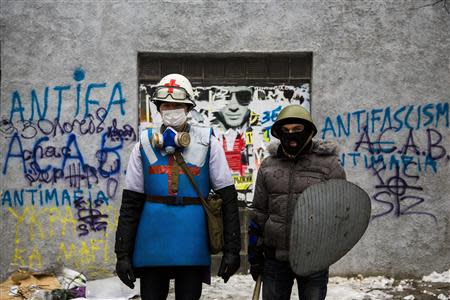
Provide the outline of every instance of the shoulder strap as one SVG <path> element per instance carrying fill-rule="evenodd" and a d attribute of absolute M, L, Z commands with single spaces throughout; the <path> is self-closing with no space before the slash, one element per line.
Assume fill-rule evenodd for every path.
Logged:
<path fill-rule="evenodd" d="M 173 155 L 174 159 L 183 170 L 184 172 L 188 177 L 193 187 L 199 196 L 201 202 L 204 207 L 208 207 L 208 205 L 205 200 L 197 184 L 194 179 L 192 174 L 189 169 L 186 165 L 186 163 L 180 152 L 176 151 Z"/>
<path fill-rule="evenodd" d="M 140 136 L 140 145 L 150 163 L 151 164 L 155 163 L 158 159 L 153 149 L 149 136 L 153 135 L 152 134 L 152 130 L 150 127 L 149 129 L 143 130 Z"/>

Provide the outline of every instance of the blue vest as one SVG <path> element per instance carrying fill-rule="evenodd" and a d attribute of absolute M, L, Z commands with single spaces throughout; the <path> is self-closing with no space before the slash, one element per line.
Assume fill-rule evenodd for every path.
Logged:
<path fill-rule="evenodd" d="M 210 265 L 210 257 L 208 245 L 208 237 L 205 213 L 202 205 L 171 205 L 151 202 L 147 201 L 144 206 L 137 230 L 133 260 L 134 267 L 158 266 L 169 266 Z M 140 152 L 142 160 L 144 183 L 144 194 L 151 196 L 176 196 L 181 202 L 183 197 L 199 197 L 188 178 L 180 168 L 178 191 L 175 195 L 171 190 L 172 156 L 167 154 L 162 150 L 154 149 L 150 142 L 152 134 L 152 129 L 148 129 L 142 132 Z M 210 191 L 209 170 L 209 141 L 211 134 L 211 129 L 191 126 L 190 130 L 191 142 L 189 146 L 185 148 L 182 154 L 191 172 L 205 199 Z"/>

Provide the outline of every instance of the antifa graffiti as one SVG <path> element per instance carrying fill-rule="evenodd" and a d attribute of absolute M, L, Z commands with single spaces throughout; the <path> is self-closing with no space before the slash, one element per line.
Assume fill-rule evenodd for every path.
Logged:
<path fill-rule="evenodd" d="M 28 121 L 47 119 L 54 119 L 60 120 L 62 116 L 62 111 L 66 111 L 65 106 L 72 108 L 74 99 L 76 108 L 73 117 L 77 117 L 82 111 L 82 105 L 84 109 L 83 119 L 87 119 L 90 113 L 91 106 L 102 106 L 99 99 L 94 99 L 95 95 L 107 92 L 111 96 L 103 102 L 108 105 L 101 118 L 106 118 L 113 106 L 119 106 L 121 116 L 125 115 L 124 104 L 126 100 L 123 95 L 122 86 L 121 82 L 115 82 L 110 90 L 106 82 L 98 83 L 89 83 L 85 82 L 86 74 L 85 70 L 81 68 L 77 68 L 73 73 L 73 78 L 75 81 L 75 88 L 72 88 L 72 84 L 61 85 L 52 87 L 45 87 L 40 94 L 36 88 L 31 89 L 29 100 L 23 103 L 28 104 L 29 117 Z M 9 116 L 9 122 L 13 122 L 14 119 L 18 119 L 23 122 L 26 121 L 24 114 L 28 110 L 22 105 L 23 94 L 16 90 L 12 92 L 11 98 L 11 106 Z M 49 111 L 55 112 L 54 118 L 49 118 L 47 115 Z M 49 107 L 49 103 L 55 103 L 57 107 Z M 50 95 L 52 99 L 57 99 L 57 101 L 49 101 Z"/>
<path fill-rule="evenodd" d="M 16 90 L 12 92 L 9 118 L 5 118 L 0 121 L 0 136 L 6 139 L 7 147 L 3 162 L 2 174 L 7 175 L 12 168 L 20 170 L 28 185 L 32 187 L 37 184 L 52 185 L 63 183 L 72 188 L 79 189 L 84 186 L 89 188 L 105 180 L 108 198 L 115 198 L 118 187 L 122 164 L 121 153 L 126 143 L 137 141 L 137 135 L 133 127 L 129 124 L 119 125 L 116 118 L 107 119 L 114 107 L 118 108 L 121 115 L 125 115 L 124 104 L 126 100 L 123 94 L 121 82 L 115 82 L 109 91 L 107 83 L 92 83 L 86 82 L 86 73 L 84 69 L 78 68 L 72 73 L 76 84 L 74 88 L 69 84 L 52 87 L 45 87 L 40 94 L 37 88 L 32 88 L 29 94 L 30 98 L 24 103 L 25 93 Z M 4 193 L 2 204 L 10 205 L 12 199 L 12 203 L 23 203 L 24 196 L 9 198 L 8 193 Z M 84 142 L 84 136 L 98 137 L 97 146 L 95 139 L 89 138 L 89 148 Z M 109 94 L 106 100 L 98 99 L 100 94 Z M 69 108 L 75 109 L 75 113 L 71 117 Z M 49 102 L 49 98 L 58 100 Z M 106 107 L 102 107 L 102 100 Z M 56 107 L 51 107 L 52 102 Z M 96 107 L 94 112 L 92 107 Z"/>
<path fill-rule="evenodd" d="M 310 93 L 309 82 L 304 82 L 298 86 L 288 85 L 266 86 L 218 86 L 194 87 L 194 97 L 196 101 L 196 106 L 190 113 L 190 123 L 213 127 L 214 134 L 223 148 L 233 176 L 236 188 L 239 194 L 239 199 L 246 202 L 251 202 L 253 193 L 253 183 L 262 159 L 268 155 L 266 150 L 270 140 L 270 128 L 275 121 L 282 108 L 290 104 L 301 104 L 309 110 L 310 104 Z M 147 102 L 153 88 L 152 85 L 141 85 L 140 90 L 147 94 L 141 103 L 141 110 L 149 110 L 141 113 L 141 127 L 145 128 L 151 120 L 151 126 L 157 126 L 161 124 L 161 118 L 156 109 L 155 105 Z"/>
<path fill-rule="evenodd" d="M 1 179 L 8 182 L 1 194 L 1 207 L 5 212 L 5 216 L 14 220 L 4 224 L 14 224 L 15 228 L 11 228 L 15 233 L 12 263 L 17 265 L 41 268 L 49 256 L 40 246 L 44 243 L 57 247 L 52 259 L 81 268 L 98 269 L 98 264 L 102 262 L 108 264 L 112 256 L 109 235 L 117 226 L 118 210 L 117 205 L 110 205 L 111 201 L 115 200 L 124 171 L 123 151 L 129 145 L 137 142 L 137 132 L 133 126 L 122 122 L 122 117 L 126 115 L 125 105 L 128 101 L 125 96 L 121 82 L 91 81 L 82 67 L 75 69 L 71 75 L 74 80 L 63 84 L 39 87 L 32 87 L 27 90 L 14 90 L 10 93 L 9 106 L 0 121 L 0 138 L 5 146 L 2 157 Z"/>
<path fill-rule="evenodd" d="M 116 213 L 110 214 L 104 211 L 111 211 L 110 200 L 115 199 L 123 169 L 122 152 L 127 143 L 133 143 L 138 139 L 135 129 L 130 124 L 120 124 L 116 118 L 112 118 L 112 112 L 117 109 L 116 115 L 125 116 L 125 100 L 121 82 L 116 82 L 110 85 L 105 82 L 88 82 L 85 70 L 78 67 L 73 73 L 74 82 L 41 88 L 31 88 L 29 92 L 16 90 L 11 93 L 9 114 L 0 120 L 0 138 L 4 139 L 6 148 L 2 157 L 2 178 L 20 175 L 1 193 L 1 207 L 10 211 L 12 217 L 17 219 L 16 238 L 13 262 L 23 265 L 42 265 L 42 255 L 39 249 L 22 243 L 21 232 L 30 232 L 29 241 L 42 240 L 47 239 L 41 224 L 50 224 L 50 237 L 65 237 L 67 225 L 75 226 L 71 232 L 82 238 L 92 232 L 101 231 L 106 233 L 114 227 L 108 228 Z M 61 258 L 71 256 L 73 245 L 61 245 Z M 99 249 L 97 244 L 91 247 L 93 252 Z M 81 249 L 88 248 L 87 244 L 82 244 Z M 110 253 L 105 247 L 105 257 Z M 24 228 L 28 224 L 34 228 Z"/>

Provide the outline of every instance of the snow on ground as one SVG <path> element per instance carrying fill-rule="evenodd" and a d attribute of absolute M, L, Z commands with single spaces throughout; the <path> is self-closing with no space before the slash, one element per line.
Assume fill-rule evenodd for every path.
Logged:
<path fill-rule="evenodd" d="M 440 274 L 434 272 L 428 276 L 424 276 L 424 281 L 411 279 L 397 280 L 381 276 L 365 278 L 361 275 L 352 278 L 334 277 L 330 278 L 328 286 L 328 292 L 326 300 L 360 300 L 383 299 L 399 299 L 412 300 L 429 299 L 450 300 L 450 284 L 446 283 L 448 279 L 448 271 Z M 212 277 L 212 285 L 204 285 L 201 299 L 216 300 L 226 299 L 245 300 L 251 299 L 253 292 L 255 283 L 250 275 L 234 275 L 226 285 L 220 277 Z M 134 290 L 130 290 L 124 285 L 120 281 L 116 276 L 111 278 L 91 281 L 87 282 L 87 298 L 94 300 L 125 300 L 139 294 L 139 280 Z M 172 280 L 170 288 L 168 299 L 175 300 L 173 282 Z M 293 285 L 292 299 L 298 299 L 298 293 L 296 284 Z"/>
<path fill-rule="evenodd" d="M 393 280 L 381 277 L 366 278 L 362 280 L 352 278 L 348 279 L 339 277 L 332 277 L 329 282 L 328 289 L 327 300 L 338 300 L 381 299 L 390 299 L 389 295 L 378 289 L 388 289 L 392 286 Z M 238 300 L 251 299 L 253 292 L 255 283 L 250 275 L 237 275 L 232 277 L 228 283 L 224 284 L 220 278 L 214 278 L 211 286 L 204 286 L 202 299 L 209 299 L 213 300 L 226 299 L 234 299 Z M 292 299 L 298 299 L 297 285 L 293 285 Z M 175 299 L 172 293 L 170 299 Z"/>
<path fill-rule="evenodd" d="M 423 276 L 422 281 L 429 282 L 441 282 L 450 283 L 450 268 L 448 271 L 441 273 L 433 272 L 429 275 L 427 276 Z"/>

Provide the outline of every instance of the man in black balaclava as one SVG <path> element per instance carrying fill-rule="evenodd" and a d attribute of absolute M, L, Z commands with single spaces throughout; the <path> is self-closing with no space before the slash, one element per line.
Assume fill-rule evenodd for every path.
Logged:
<path fill-rule="evenodd" d="M 270 156 L 263 161 L 258 171 L 253 202 L 250 212 L 250 221 L 248 255 L 251 266 L 250 271 L 255 280 L 261 276 L 263 283 L 263 299 L 290 299 L 293 283 L 297 279 L 300 299 L 315 300 L 324 300 L 327 292 L 328 274 L 328 268 L 307 276 L 300 276 L 294 273 L 289 263 L 289 235 L 294 208 L 299 195 L 311 185 L 335 178 L 340 179 L 345 179 L 346 175 L 339 162 L 336 143 L 312 140 L 317 131 L 309 112 L 300 105 L 291 105 L 283 108 L 271 129 L 271 135 L 280 140 L 280 143 L 268 145 Z"/>

